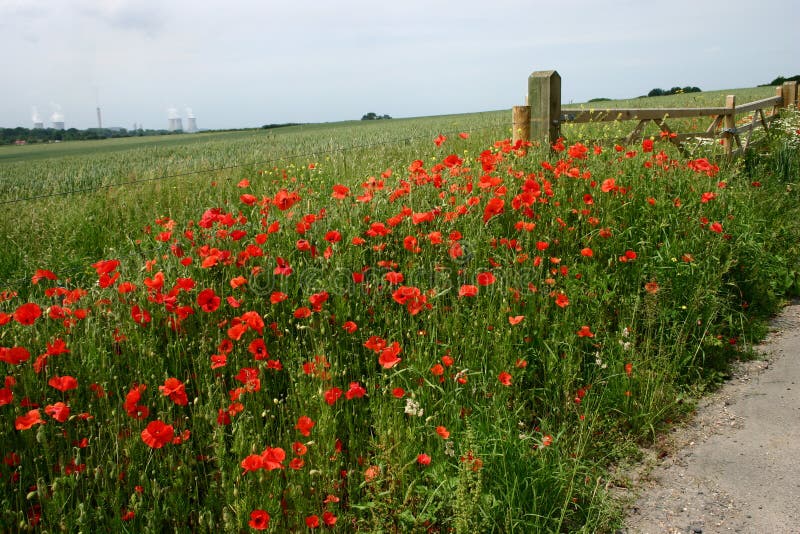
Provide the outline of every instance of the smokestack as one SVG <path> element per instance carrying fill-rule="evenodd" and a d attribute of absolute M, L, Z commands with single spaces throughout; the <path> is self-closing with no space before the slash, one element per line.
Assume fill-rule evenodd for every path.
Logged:
<path fill-rule="evenodd" d="M 96 108 L 97 112 L 97 115 L 98 129 L 102 129 L 101 109 L 99 107 Z"/>
<path fill-rule="evenodd" d="M 190 133 L 194 133 L 198 131 L 195 114 L 194 116 L 191 108 L 186 108 L 187 120 L 187 125 L 186 132 Z"/>

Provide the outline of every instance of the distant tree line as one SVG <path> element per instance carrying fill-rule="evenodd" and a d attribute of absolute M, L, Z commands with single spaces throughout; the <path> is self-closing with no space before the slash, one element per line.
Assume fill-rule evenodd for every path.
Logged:
<path fill-rule="evenodd" d="M 793 75 L 795 76 L 787 77 L 779 76 L 773 80 L 769 83 L 760 85 L 761 86 L 779 86 L 788 81 L 793 81 L 800 82 L 800 75 Z"/>
<path fill-rule="evenodd" d="M 49 128 L 40 128 L 32 129 L 21 127 L 14 128 L 0 128 L 0 145 L 11 145 L 19 142 L 28 144 L 83 140 L 92 140 L 138 136 L 167 135 L 183 132 L 172 132 L 165 130 L 128 130 L 123 128 L 105 129 L 92 128 L 83 130 L 72 128 L 64 130 Z"/>
<path fill-rule="evenodd" d="M 284 127 L 301 125 L 301 123 L 280 123 L 278 124 L 272 123 L 270 124 L 266 124 L 261 127 L 263 129 L 271 129 Z"/>
<path fill-rule="evenodd" d="M 669 95 L 689 93 L 701 92 L 701 88 L 692 86 L 680 87 L 675 86 L 668 90 L 657 88 L 652 89 L 647 95 L 647 97 L 665 96 Z"/>
<path fill-rule="evenodd" d="M 361 120 L 376 120 L 391 119 L 392 117 L 387 114 L 381 116 L 373 112 L 370 112 L 362 116 Z"/>

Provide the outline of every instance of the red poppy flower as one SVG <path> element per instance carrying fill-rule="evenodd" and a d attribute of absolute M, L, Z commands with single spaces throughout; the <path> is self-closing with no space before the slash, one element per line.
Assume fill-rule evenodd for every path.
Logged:
<path fill-rule="evenodd" d="M 633 365 L 632 363 L 626 363 L 624 367 L 625 372 L 628 377 L 629 377 L 632 375 Z"/>
<path fill-rule="evenodd" d="M 585 325 L 581 327 L 581 329 L 576 334 L 580 337 L 587 337 L 591 338 L 594 337 L 594 333 L 592 333 L 589 326 Z"/>
<path fill-rule="evenodd" d="M 358 327 L 356 323 L 352 321 L 348 321 L 344 323 L 343 322 L 342 328 L 347 332 L 352 334 L 353 333 L 358 329 Z"/>
<path fill-rule="evenodd" d="M 384 274 L 384 279 L 392 285 L 396 285 L 402 283 L 404 280 L 404 275 L 399 272 L 391 271 Z"/>
<path fill-rule="evenodd" d="M 434 143 L 437 147 L 440 146 L 446 141 L 447 137 L 441 134 L 440 134 L 434 139 Z"/>
<path fill-rule="evenodd" d="M 176 378 L 167 378 L 163 386 L 158 386 L 163 395 L 169 397 L 176 405 L 185 406 L 188 404 L 188 398 L 185 389 L 185 384 Z"/>
<path fill-rule="evenodd" d="M 431 462 L 431 457 L 424 453 L 422 453 L 417 456 L 417 463 L 422 466 L 428 466 Z"/>
<path fill-rule="evenodd" d="M 155 449 L 159 449 L 172 441 L 174 436 L 174 429 L 172 425 L 168 425 L 158 419 L 149 423 L 145 429 L 141 433 L 141 437 L 143 442 L 150 447 Z"/>
<path fill-rule="evenodd" d="M 255 530 L 265 530 L 269 528 L 270 516 L 266 511 L 260 509 L 256 509 L 251 512 L 249 520 L 248 525 Z"/>
<path fill-rule="evenodd" d="M 402 359 L 398 357 L 399 354 L 402 350 L 398 342 L 393 342 L 392 345 L 381 351 L 379 358 L 379 362 L 382 367 L 386 369 L 394 368 Z"/>
<path fill-rule="evenodd" d="M 63 376 L 55 376 L 51 378 L 48 382 L 50 386 L 62 392 L 65 392 L 69 390 L 76 389 L 78 386 L 78 382 L 74 377 L 67 375 Z"/>
<path fill-rule="evenodd" d="M 709 229 L 713 232 L 718 233 L 722 233 L 723 229 L 722 225 L 718 222 L 713 222 L 709 227 Z"/>
<path fill-rule="evenodd" d="M 37 424 L 46 424 L 42 419 L 38 409 L 33 409 L 35 410 L 31 410 L 24 415 L 17 417 L 15 421 L 15 430 L 26 430 Z"/>
<path fill-rule="evenodd" d="M 484 210 L 483 219 L 484 225 L 493 217 L 502 213 L 504 210 L 505 201 L 502 198 L 494 196 L 488 201 L 486 206 Z"/>
<path fill-rule="evenodd" d="M 507 372 L 503 371 L 498 375 L 498 379 L 501 384 L 505 386 L 511 386 L 512 384 L 512 376 Z"/>
<path fill-rule="evenodd" d="M 265 343 L 263 338 L 255 338 L 248 346 L 248 351 L 253 355 L 256 360 L 265 360 L 269 358 L 269 354 Z"/>
<path fill-rule="evenodd" d="M 143 405 L 138 404 L 141 399 L 141 394 L 146 390 L 147 386 L 143 384 L 134 386 L 128 393 L 123 406 L 127 414 L 135 419 L 144 419 L 148 417 L 149 413 L 149 408 Z"/>
<path fill-rule="evenodd" d="M 477 281 L 479 285 L 484 286 L 492 285 L 496 280 L 495 276 L 490 272 L 480 272 L 477 276 Z"/>
<path fill-rule="evenodd" d="M 0 388 L 0 406 L 4 406 L 10 404 L 13 400 L 13 392 L 9 387 Z"/>
<path fill-rule="evenodd" d="M 329 293 L 326 291 L 321 291 L 321 292 L 313 294 L 308 298 L 309 302 L 312 306 L 313 311 L 317 312 L 321 311 L 322 306 L 329 298 Z"/>
<path fill-rule="evenodd" d="M 57 277 L 52 271 L 44 269 L 37 269 L 32 279 L 32 283 L 37 284 L 42 279 L 57 280 Z"/>
<path fill-rule="evenodd" d="M 350 194 L 350 190 L 346 186 L 339 184 L 333 185 L 333 192 L 331 197 L 335 199 L 341 199 L 339 200 L 346 198 Z"/>
<path fill-rule="evenodd" d="M 351 400 L 355 398 L 362 398 L 366 393 L 366 389 L 358 382 L 350 382 L 348 391 L 345 393 L 345 397 L 347 400 Z"/>
<path fill-rule="evenodd" d="M 301 200 L 301 197 L 295 192 L 289 192 L 283 189 L 276 193 L 271 202 L 280 210 L 285 211 L 289 209 L 297 202 Z"/>
<path fill-rule="evenodd" d="M 448 439 L 450 435 L 450 432 L 443 426 L 437 426 L 436 429 L 436 433 L 443 439 Z"/>
<path fill-rule="evenodd" d="M 477 296 L 478 292 L 478 287 L 474 285 L 462 285 L 459 291 L 459 297 L 473 297 Z"/>
<path fill-rule="evenodd" d="M 338 519 L 333 513 L 329 511 L 325 511 L 322 515 L 322 521 L 326 526 L 331 527 L 335 525 Z"/>
<path fill-rule="evenodd" d="M 392 389 L 392 395 L 396 398 L 401 398 L 405 395 L 405 391 L 402 387 L 397 387 Z"/>
<path fill-rule="evenodd" d="M 240 464 L 240 465 L 244 470 L 243 474 L 256 471 L 263 467 L 263 463 L 260 455 L 252 454 L 244 458 Z"/>
<path fill-rule="evenodd" d="M 131 316 L 136 323 L 142 325 L 148 324 L 151 320 L 151 316 L 147 310 L 141 308 L 137 305 L 133 305 L 131 309 Z"/>
<path fill-rule="evenodd" d="M 509 324 L 513 326 L 518 324 L 524 320 L 525 316 L 523 315 L 518 315 L 516 316 L 509 316 L 508 318 Z"/>
<path fill-rule="evenodd" d="M 294 313 L 294 317 L 297 319 L 301 319 L 306 318 L 312 315 L 312 310 L 307 307 L 303 306 L 305 307 L 300 307 L 296 309 Z"/>
<path fill-rule="evenodd" d="M 378 336 L 371 336 L 364 344 L 365 347 L 378 353 L 384 349 L 387 345 L 387 341 L 382 338 Z"/>
<path fill-rule="evenodd" d="M 31 325 L 43 314 L 41 309 L 36 303 L 26 303 L 17 308 L 13 315 L 14 320 L 23 325 Z"/>
<path fill-rule="evenodd" d="M 304 416 L 299 417 L 295 427 L 302 435 L 308 437 L 312 429 L 316 423 L 309 417 L 304 415 Z"/>
<path fill-rule="evenodd" d="M 52 405 L 47 405 L 45 408 L 45 413 L 49 415 L 54 419 L 59 422 L 63 423 L 69 418 L 70 412 L 70 407 L 62 402 L 58 402 Z"/>
<path fill-rule="evenodd" d="M 333 406 L 343 393 L 342 390 L 336 387 L 333 387 L 324 392 L 323 397 L 325 401 L 328 405 Z"/>
<path fill-rule="evenodd" d="M 0 347 L 0 361 L 13 365 L 18 365 L 30 359 L 30 353 L 26 348 L 17 346 L 12 348 Z"/>
<path fill-rule="evenodd" d="M 216 311 L 219 307 L 221 301 L 220 297 L 216 295 L 213 289 L 208 288 L 201 291 L 197 296 L 197 303 L 203 311 L 208 313 Z"/>
<path fill-rule="evenodd" d="M 318 516 L 316 515 L 310 515 L 312 516 L 307 516 L 305 519 L 305 524 L 306 524 L 308 528 L 315 529 L 319 527 L 320 525 L 320 521 Z"/>
<path fill-rule="evenodd" d="M 618 190 L 619 188 L 616 183 L 614 178 L 610 178 L 603 181 L 601 185 L 601 191 L 606 193 Z"/>
<path fill-rule="evenodd" d="M 569 305 L 569 300 L 566 294 L 562 293 L 558 293 L 556 296 L 555 301 L 556 305 L 562 308 L 564 308 Z"/>
<path fill-rule="evenodd" d="M 101 260 L 91 265 L 96 270 L 98 277 L 104 274 L 108 274 L 115 270 L 120 264 L 120 260 Z"/>
<path fill-rule="evenodd" d="M 262 453 L 261 457 L 264 470 L 270 471 L 276 469 L 281 469 L 284 467 L 282 463 L 285 459 L 285 452 L 282 448 L 276 447 L 277 448 L 267 447 Z"/>

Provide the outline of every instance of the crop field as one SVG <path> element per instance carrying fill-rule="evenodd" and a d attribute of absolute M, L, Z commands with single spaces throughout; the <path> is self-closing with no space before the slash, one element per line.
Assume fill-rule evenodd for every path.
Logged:
<path fill-rule="evenodd" d="M 160 532 L 164 531 L 385 532 L 610 532 L 619 526 L 621 505 L 612 489 L 627 482 L 609 468 L 630 458 L 664 426 L 688 413 L 696 395 L 719 381 L 731 359 L 745 354 L 765 331 L 762 320 L 798 289 L 800 214 L 797 187 L 800 119 L 788 110 L 758 152 L 732 162 L 715 159 L 719 151 L 685 157 L 660 138 L 626 146 L 585 143 L 573 136 L 551 149 L 510 143 L 509 111 L 479 114 L 25 147 L 0 148 L 0 199 L 7 214 L 0 223 L 0 368 L 0 530 Z"/>

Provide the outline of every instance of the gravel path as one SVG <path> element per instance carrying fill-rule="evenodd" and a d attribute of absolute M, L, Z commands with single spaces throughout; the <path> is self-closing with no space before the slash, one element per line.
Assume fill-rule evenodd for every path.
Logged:
<path fill-rule="evenodd" d="M 787 306 L 773 322 L 773 332 L 758 350 L 764 359 L 744 363 L 738 366 L 732 379 L 718 391 L 701 402 L 691 423 L 669 433 L 654 451 L 647 451 L 655 465 L 648 474 L 635 482 L 640 492 L 638 499 L 629 510 L 626 526 L 620 533 L 669 534 L 757 533 L 762 534 L 800 533 L 800 302 Z"/>

